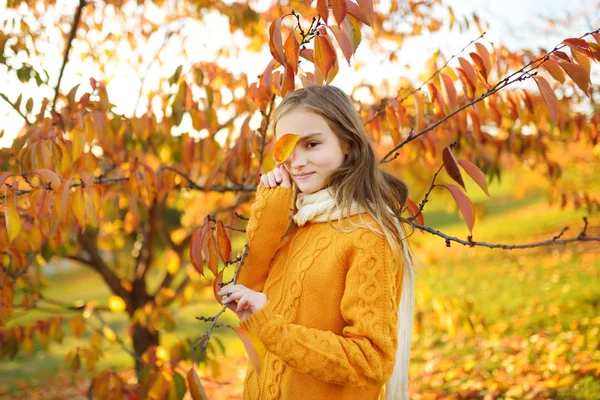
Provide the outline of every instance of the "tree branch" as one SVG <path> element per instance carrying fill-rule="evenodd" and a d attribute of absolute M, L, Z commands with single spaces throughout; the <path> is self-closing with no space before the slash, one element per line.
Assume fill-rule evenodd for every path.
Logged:
<path fill-rule="evenodd" d="M 587 218 L 583 216 L 584 222 L 584 226 L 581 232 L 575 237 L 567 239 L 559 239 L 570 227 L 564 227 L 559 234 L 548 240 L 537 242 L 522 244 L 497 244 L 478 241 L 473 241 L 470 235 L 466 241 L 443 233 L 435 229 L 414 223 L 413 226 L 417 228 L 443 238 L 446 240 L 446 246 L 450 247 L 452 241 L 463 245 L 473 247 L 478 246 L 492 248 L 498 248 L 510 250 L 515 249 L 521 249 L 538 247 L 559 244 L 564 244 L 576 242 L 583 242 L 600 241 L 600 236 L 587 236 L 586 233 L 588 222 Z"/>
<path fill-rule="evenodd" d="M 4 99 L 25 121 L 28 126 L 30 126 L 32 125 L 25 114 L 23 114 L 17 106 L 9 100 L 7 96 L 1 93 L 0 92 L 0 97 Z"/>
<path fill-rule="evenodd" d="M 87 265 L 100 274 L 104 281 L 109 287 L 114 294 L 124 299 L 126 303 L 130 303 L 131 299 L 129 293 L 121 286 L 119 277 L 109 267 L 104 261 L 100 255 L 94 237 L 93 238 L 88 230 L 78 235 L 78 240 L 80 244 L 90 257 L 89 260 L 81 260 Z M 70 257 L 71 259 L 75 259 L 75 257 Z"/>
<path fill-rule="evenodd" d="M 72 43 L 75 37 L 76 33 L 81 17 L 82 11 L 86 4 L 87 4 L 86 0 L 80 0 L 79 4 L 74 17 L 72 28 L 70 32 L 66 47 L 64 56 L 63 61 L 59 75 L 58 81 L 55 88 L 55 93 L 53 101 L 52 110 L 55 111 L 57 99 L 59 95 L 59 90 L 65 68 L 68 61 L 70 51 L 72 47 Z"/>

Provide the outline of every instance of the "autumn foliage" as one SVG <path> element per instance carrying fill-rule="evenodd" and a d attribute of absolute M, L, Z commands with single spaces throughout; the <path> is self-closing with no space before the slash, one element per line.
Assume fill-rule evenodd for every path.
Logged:
<path fill-rule="evenodd" d="M 483 32 L 484 23 L 475 14 L 457 22 L 452 9 L 441 2 L 408 1 L 402 8 L 394 1 L 389 9 L 375 8 L 371 0 L 291 1 L 290 5 L 274 4 L 259 13 L 248 4 L 206 1 L 184 4 L 176 15 L 169 14 L 163 23 L 171 26 L 178 18 L 204 19 L 200 10 L 214 11 L 227 17 L 232 32 L 240 32 L 248 39 L 250 51 L 268 46 L 272 57 L 259 77 L 233 73 L 218 62 L 189 62 L 161 77 L 156 89 L 142 90 L 133 113 L 117 113 L 107 90 L 110 75 L 103 67 L 117 56 L 114 49 L 101 56 L 87 32 L 102 32 L 102 19 L 110 7 L 114 19 L 124 23 L 130 16 L 124 2 L 80 3 L 65 37 L 63 64 L 69 65 L 76 56 L 102 66 L 97 77 L 70 88 L 62 86 L 63 68 L 58 76 L 51 76 L 33 60 L 44 56 L 35 44 L 44 42 L 43 29 L 33 29 L 15 14 L 6 17 L 21 29 L 0 28 L 0 65 L 15 73 L 21 82 L 34 82 L 41 91 L 28 99 L 23 93 L 0 93 L 1 98 L 23 117 L 24 124 L 11 147 L 0 150 L 0 331 L 1 357 L 13 358 L 18 352 L 32 353 L 35 339 L 45 349 L 50 341 L 61 342 L 66 335 L 89 338 L 89 345 L 74 349 L 65 358 L 73 372 L 83 367 L 94 370 L 107 345 L 125 348 L 135 362 L 139 385 L 132 385 L 116 372 L 98 371 L 89 388 L 97 398 L 182 398 L 189 391 L 194 399 L 206 398 L 197 370 L 189 362 L 193 360 L 204 369 L 220 355 L 212 332 L 222 312 L 212 317 L 198 318 L 212 323 L 209 332 L 200 338 L 184 339 L 168 347 L 161 342 L 161 332 L 176 329 L 172 306 L 182 306 L 197 299 L 197 294 L 207 287 L 221 303 L 215 292 L 234 281 L 248 248 L 231 245 L 235 237 L 242 237 L 259 174 L 270 170 L 290 154 L 298 138 L 288 134 L 276 144 L 269 128 L 273 111 L 280 99 L 300 86 L 334 84 L 341 62 L 350 64 L 359 45 L 377 49 L 383 39 L 400 45 L 407 36 L 418 36 L 423 30 L 466 29 L 470 23 Z M 597 88 L 591 80 L 592 65 L 600 61 L 600 34 L 598 30 L 565 40 L 550 50 L 514 52 L 477 39 L 466 51 L 446 59 L 438 54 L 432 57 L 426 70 L 430 78 L 417 85 L 394 76 L 386 89 L 366 84 L 357 87 L 352 96 L 386 170 L 395 174 L 414 168 L 430 172 L 433 179 L 424 199 L 410 198 L 405 213 L 422 230 L 443 237 L 447 245 L 456 240 L 427 227 L 426 199 L 437 186 L 456 203 L 471 235 L 461 243 L 486 245 L 482 242 L 473 242 L 472 234 L 476 225 L 474 205 L 465 192 L 465 179 L 471 179 L 489 196 L 487 181 L 501 176 L 504 158 L 533 160 L 554 187 L 550 201 L 576 204 L 591 214 L 600 210 L 600 202 L 585 190 L 575 193 L 561 187 L 561 162 L 548 156 L 551 143 L 579 142 L 597 150 L 599 138 L 600 111 L 593 101 Z M 44 266 L 63 260 L 83 266 L 102 278 L 112 294 L 106 304 L 85 300 L 82 304 L 61 303 L 44 295 Z M 139 30 L 117 32 L 108 41 L 123 43 L 135 53 L 135 42 L 147 42 L 161 26 L 143 12 L 134 21 Z M 23 326 L 11 321 L 17 309 L 20 313 L 52 301 L 69 312 Z M 235 327 L 255 367 L 260 368 L 262 346 L 247 332 Z M 130 324 L 123 332 L 115 332 L 104 319 L 104 312 L 125 313 Z M 8 10 L 23 6 L 34 19 L 40 19 L 39 2 L 8 1 Z M 396 30 L 389 22 L 392 15 L 402 15 L 410 20 L 411 32 Z M 434 183 L 442 170 L 456 183 Z M 359 90 L 366 89 L 369 99 L 358 104 Z M 224 272 L 234 269 L 233 280 L 224 283 Z M 582 234 L 563 243 L 577 240 L 598 240 Z M 19 54 L 27 53 L 32 61 L 17 61 Z M 189 119 L 189 132 L 176 132 Z M 477 318 L 469 319 L 472 329 L 477 330 Z M 444 10 L 445 19 L 436 19 L 437 11 Z M 167 3 L 156 2 L 156 7 L 167 9 Z M 175 28 L 164 39 L 179 34 Z M 45 95 L 50 87 L 55 97 Z M 76 47 L 88 45 L 89 52 Z"/>

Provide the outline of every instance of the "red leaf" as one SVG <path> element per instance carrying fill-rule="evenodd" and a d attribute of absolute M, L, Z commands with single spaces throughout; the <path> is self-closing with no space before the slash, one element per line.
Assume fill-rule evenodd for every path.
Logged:
<path fill-rule="evenodd" d="M 465 188 L 464 182 L 456 159 L 449 146 L 443 149 L 442 157 L 444 166 L 446 171 L 450 177 L 464 188 Z"/>
<path fill-rule="evenodd" d="M 456 202 L 468 228 L 471 234 L 475 221 L 475 216 L 472 204 L 470 200 L 457 186 L 449 184 L 444 184 L 442 185 L 437 185 L 447 189 L 451 194 Z"/>
<path fill-rule="evenodd" d="M 467 160 L 461 160 L 457 160 L 460 165 L 467 173 L 477 184 L 484 192 L 488 197 L 492 197 L 489 193 L 485 176 L 481 170 L 477 166 L 471 162 Z"/>
<path fill-rule="evenodd" d="M 329 27 L 333 33 L 336 38 L 344 56 L 350 66 L 350 60 L 353 54 L 353 50 L 351 42 L 346 30 L 342 30 L 339 26 L 333 25 Z"/>
<path fill-rule="evenodd" d="M 548 83 L 543 77 L 539 76 L 534 76 L 534 79 L 546 104 L 552 120 L 554 124 L 558 125 L 559 113 L 558 100 L 554 92 Z"/>
<path fill-rule="evenodd" d="M 563 43 L 570 47 L 573 50 L 581 51 L 582 52 L 589 57 L 592 58 L 593 56 L 590 50 L 590 48 L 588 42 L 582 39 L 578 38 L 571 38 L 563 40 Z"/>
<path fill-rule="evenodd" d="M 424 218 L 423 213 L 419 211 L 419 208 L 417 204 L 409 198 L 407 198 L 407 206 L 409 210 L 411 213 L 411 217 L 417 215 L 415 219 L 416 222 L 421 225 L 424 225 Z"/>

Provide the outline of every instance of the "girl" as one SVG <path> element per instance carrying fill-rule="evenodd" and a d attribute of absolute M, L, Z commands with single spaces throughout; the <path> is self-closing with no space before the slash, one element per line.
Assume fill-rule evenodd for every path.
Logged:
<path fill-rule="evenodd" d="M 267 349 L 260 372 L 248 367 L 244 385 L 244 399 L 332 399 L 377 400 L 385 387 L 385 399 L 408 399 L 408 367 L 414 303 L 414 274 L 401 222 L 409 222 L 400 217 L 407 198 L 407 188 L 403 182 L 381 170 L 360 119 L 349 97 L 338 88 L 331 86 L 311 86 L 293 92 L 285 98 L 274 113 L 273 121 L 276 139 L 289 132 L 301 135 L 292 153 L 284 163 L 261 177 L 246 233 L 249 249 L 235 285 L 222 288 L 218 295 L 228 296 L 223 300 L 241 319 L 241 326 L 258 337 Z"/>

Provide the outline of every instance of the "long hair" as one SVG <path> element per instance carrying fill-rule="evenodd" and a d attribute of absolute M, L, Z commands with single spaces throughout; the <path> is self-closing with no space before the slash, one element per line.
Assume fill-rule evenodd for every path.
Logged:
<path fill-rule="evenodd" d="M 336 86 L 325 86 L 311 86 L 299 89 L 287 95 L 276 109 L 273 116 L 273 130 L 284 115 L 297 108 L 302 108 L 322 117 L 339 140 L 341 148 L 348 154 L 342 165 L 331 173 L 326 183 L 333 191 L 336 205 L 346 216 L 352 231 L 358 227 L 364 227 L 384 235 L 391 248 L 396 260 L 404 259 L 404 269 L 402 295 L 398 312 L 398 347 L 396 353 L 396 361 L 393 373 L 385 385 L 385 398 L 389 400 L 394 399 L 406 399 L 408 395 L 408 366 L 410 358 L 410 339 L 413 323 L 414 301 L 414 278 L 412 266 L 413 255 L 402 225 L 406 224 L 415 230 L 410 220 L 402 217 L 408 196 L 408 186 L 401 180 L 382 170 L 363 124 L 349 96 Z M 359 203 L 378 224 L 382 231 L 367 223 L 356 223 L 349 218 L 353 202 Z M 285 236 L 298 228 L 291 220 L 283 236 Z M 299 192 L 298 186 L 294 185 L 293 200 Z M 293 212 L 297 212 L 294 200 Z M 331 211 L 328 222 L 331 226 Z"/>
<path fill-rule="evenodd" d="M 333 171 L 326 182 L 326 187 L 332 187 L 337 206 L 349 216 L 353 200 L 363 207 L 379 225 L 389 244 L 396 256 L 400 256 L 404 234 L 397 221 L 413 226 L 411 221 L 402 217 L 408 195 L 407 185 L 401 180 L 382 170 L 359 115 L 348 95 L 335 86 L 311 86 L 299 89 L 287 95 L 275 111 L 273 117 L 273 129 L 284 115 L 296 108 L 303 108 L 324 118 L 330 128 L 337 137 L 342 148 L 349 154 L 340 167 Z M 377 228 L 369 224 L 356 223 L 348 218 L 348 223 L 353 227 L 363 227 L 377 231 Z M 295 187 L 294 199 L 300 190 Z"/>

